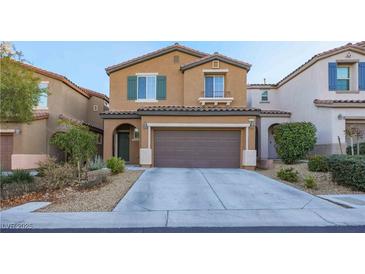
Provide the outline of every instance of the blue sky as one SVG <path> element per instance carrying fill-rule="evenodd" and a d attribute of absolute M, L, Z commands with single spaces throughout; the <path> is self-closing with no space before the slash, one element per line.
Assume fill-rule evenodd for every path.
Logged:
<path fill-rule="evenodd" d="M 168 42 L 14 42 L 15 47 L 23 52 L 25 59 L 35 66 L 57 73 L 64 75 L 77 84 L 84 87 L 107 94 L 109 93 L 109 82 L 104 68 L 172 44 L 176 41 Z M 181 44 L 208 53 L 213 53 L 217 51 L 222 54 L 250 63 L 252 67 L 248 75 L 248 83 L 262 83 L 265 77 L 268 83 L 275 83 L 298 67 L 314 55 L 322 51 L 346 44 L 347 42 L 194 42 L 177 41 Z"/>

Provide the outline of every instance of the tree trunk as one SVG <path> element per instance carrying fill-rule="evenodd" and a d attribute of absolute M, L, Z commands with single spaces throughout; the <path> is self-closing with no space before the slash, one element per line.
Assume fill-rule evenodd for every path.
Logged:
<path fill-rule="evenodd" d="M 80 184 L 81 178 L 81 174 L 80 165 L 80 161 L 77 162 L 78 174 L 78 181 Z"/>
<path fill-rule="evenodd" d="M 353 157 L 354 155 L 354 147 L 353 138 L 351 135 L 350 139 L 351 143 L 351 151 Z"/>
<path fill-rule="evenodd" d="M 357 136 L 357 155 L 360 155 L 360 143 L 359 136 Z"/>

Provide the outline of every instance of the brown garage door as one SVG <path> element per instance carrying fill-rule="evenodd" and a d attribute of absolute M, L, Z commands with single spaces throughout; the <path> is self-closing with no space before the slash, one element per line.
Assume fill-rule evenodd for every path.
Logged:
<path fill-rule="evenodd" d="M 156 130 L 154 137 L 154 165 L 157 167 L 190 167 L 213 168 L 238 168 L 240 165 L 240 130 L 183 130 Z"/>
<path fill-rule="evenodd" d="M 11 157 L 13 150 L 13 135 L 0 135 L 0 166 L 2 170 L 7 170 L 5 171 L 11 170 Z"/>

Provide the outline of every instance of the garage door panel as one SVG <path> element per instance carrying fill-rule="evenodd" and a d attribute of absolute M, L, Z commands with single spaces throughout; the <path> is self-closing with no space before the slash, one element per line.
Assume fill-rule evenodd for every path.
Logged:
<path fill-rule="evenodd" d="M 155 150 L 155 166 L 162 167 L 222 167 L 235 168 L 239 167 L 240 157 L 240 131 L 238 130 L 227 131 L 219 130 L 212 130 L 206 131 L 200 130 L 189 130 L 185 131 L 171 130 L 155 130 Z"/>

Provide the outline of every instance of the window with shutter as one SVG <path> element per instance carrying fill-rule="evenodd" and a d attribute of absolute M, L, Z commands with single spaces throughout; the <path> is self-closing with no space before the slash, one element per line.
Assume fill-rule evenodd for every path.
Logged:
<path fill-rule="evenodd" d="M 360 62 L 359 65 L 359 90 L 364 91 L 365 91 L 365 62 Z"/>

